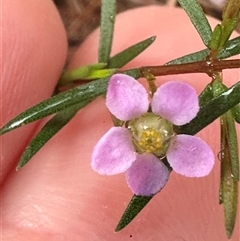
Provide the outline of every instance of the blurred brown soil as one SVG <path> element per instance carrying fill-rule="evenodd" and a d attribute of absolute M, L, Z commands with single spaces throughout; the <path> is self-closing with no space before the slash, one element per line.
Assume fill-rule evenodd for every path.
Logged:
<path fill-rule="evenodd" d="M 69 47 L 69 57 L 74 50 L 86 37 L 90 33 L 97 27 L 99 26 L 100 20 L 100 14 L 101 0 L 53 0 L 55 3 L 63 20 L 67 32 Z M 117 11 L 118 13 L 129 9 L 141 6 L 148 5 L 156 4 L 161 5 L 166 5 L 174 7 L 174 6 L 179 7 L 175 0 L 117 0 Z M 221 19 L 221 9 L 211 4 L 209 0 L 201 0 L 199 1 L 202 5 L 204 10 L 207 14 L 215 17 Z"/>

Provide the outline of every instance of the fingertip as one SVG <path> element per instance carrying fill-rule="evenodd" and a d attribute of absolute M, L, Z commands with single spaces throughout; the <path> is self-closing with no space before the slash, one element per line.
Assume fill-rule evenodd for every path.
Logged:
<path fill-rule="evenodd" d="M 224 230 L 222 209 L 218 204 L 219 163 L 216 165 L 212 173 L 204 179 L 189 179 L 173 173 L 165 188 L 152 201 L 127 228 L 116 234 L 114 230 L 132 195 L 126 186 L 123 176 L 107 177 L 96 174 L 90 167 L 91 152 L 99 139 L 112 125 L 110 116 L 105 106 L 104 100 L 98 98 L 76 115 L 74 119 L 44 147 L 24 169 L 17 175 L 12 172 L 12 177 L 5 186 L 4 207 L 8 207 L 3 217 L 4 221 L 21 230 L 31 229 L 43 233 L 52 232 L 66 239 L 97 240 L 126 240 L 129 236 L 139 240 L 196 240 L 200 241 L 211 240 L 226 241 Z M 117 19 L 116 34 L 113 47 L 115 53 L 130 45 L 157 33 L 158 39 L 149 49 L 130 63 L 127 67 L 155 64 L 163 64 L 172 59 L 204 47 L 189 20 L 181 10 L 171 10 L 157 6 L 138 9 L 121 14 Z M 98 29 L 88 39 L 78 50 L 70 66 L 75 67 L 84 64 L 97 62 Z M 204 75 L 185 75 L 179 78 L 194 84 L 199 92 L 210 79 Z M 211 127 L 209 132 L 205 132 L 204 137 L 209 136 L 209 143 L 217 148 L 215 127 Z M 161 83 L 172 78 L 167 76 L 158 79 Z M 185 45 L 179 44 L 188 39 Z M 235 233 L 233 239 L 239 234 Z M 24 223 L 18 221 L 24 219 Z M 187 31 L 187 36 L 183 29 Z"/>
<path fill-rule="evenodd" d="M 65 63 L 67 52 L 67 39 L 63 24 L 57 11 L 52 1 L 48 0 L 20 1 L 9 0 L 2 3 L 2 61 L 2 73 L 1 78 L 2 96 L 1 109 L 2 113 L 1 122 L 1 127 L 21 112 L 43 100 L 51 96 Z M 3 179 L 12 164 L 14 159 L 16 159 L 26 144 L 36 124 L 35 123 L 22 129 L 16 130 L 3 136 L 1 140 L 3 145 L 3 166 L 2 170 L 3 174 Z"/>

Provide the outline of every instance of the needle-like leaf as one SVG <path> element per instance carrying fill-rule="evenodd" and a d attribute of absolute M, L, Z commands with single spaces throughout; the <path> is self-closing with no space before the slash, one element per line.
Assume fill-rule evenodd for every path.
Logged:
<path fill-rule="evenodd" d="M 210 41 L 212 32 L 211 27 L 201 6 L 197 0 L 178 0 L 179 3 L 184 10 L 185 10 L 189 17 L 191 21 L 195 27 L 203 41 L 203 42 L 207 47 Z"/>
<path fill-rule="evenodd" d="M 120 68 L 122 67 L 133 59 L 141 53 L 147 48 L 155 41 L 156 37 L 153 36 L 138 43 L 128 48 L 117 54 L 111 58 L 110 58 L 108 66 L 110 68 Z"/>
<path fill-rule="evenodd" d="M 211 123 L 216 119 L 225 113 L 240 102 L 240 82 L 238 82 L 238 83 L 234 85 L 226 91 L 221 94 L 210 101 L 207 102 L 207 104 L 200 108 L 200 110 L 195 118 L 189 123 L 184 125 L 179 128 L 178 133 L 194 135 L 201 130 Z"/>
<path fill-rule="evenodd" d="M 128 225 L 137 215 L 149 202 L 152 198 L 154 196 L 138 196 L 134 195 L 132 198 L 120 220 L 115 230 L 115 231 L 119 231 Z"/>
<path fill-rule="evenodd" d="M 52 119 L 47 122 L 41 130 L 33 139 L 27 147 L 24 152 L 16 168 L 16 170 L 18 170 L 22 168 L 46 143 L 71 120 L 78 111 L 78 110 L 82 108 L 88 104 L 90 100 L 89 99 L 85 101 L 84 101 L 79 104 L 74 105 L 56 114 Z"/>
<path fill-rule="evenodd" d="M 239 104 L 235 106 L 232 108 L 232 110 L 233 116 L 235 120 L 239 125 L 240 123 L 240 105 Z"/>
<path fill-rule="evenodd" d="M 207 49 L 205 49 L 194 53 L 183 56 L 174 60 L 168 62 L 166 65 L 177 64 L 188 63 L 200 61 L 205 60 L 210 53 L 211 52 Z M 236 37 L 236 38 L 229 40 L 226 45 L 225 48 L 220 51 L 218 57 L 220 59 L 224 59 L 240 54 L 240 37 Z"/>
<path fill-rule="evenodd" d="M 3 134 L 17 128 L 52 114 L 56 113 L 65 109 L 73 105 L 81 103 L 81 102 L 88 103 L 98 96 L 103 95 L 106 91 L 108 81 L 109 77 L 99 80 L 93 81 L 84 85 L 69 90 L 52 97 L 32 107 L 24 112 L 20 114 L 0 129 L 0 134 Z"/>
<path fill-rule="evenodd" d="M 221 154 L 220 158 L 221 164 L 221 173 L 220 196 L 220 203 L 223 204 L 224 210 L 225 227 L 228 238 L 230 238 L 233 232 L 236 220 L 238 199 L 238 183 L 239 175 L 238 154 L 238 150 L 235 126 L 231 111 L 226 112 L 221 118 Z M 236 179 L 236 174 L 238 176 Z"/>
<path fill-rule="evenodd" d="M 98 56 L 98 62 L 101 63 L 108 63 L 110 56 L 112 44 L 113 35 L 116 11 L 116 0 L 102 0 L 101 3 L 101 14 L 100 35 L 99 47 Z"/>

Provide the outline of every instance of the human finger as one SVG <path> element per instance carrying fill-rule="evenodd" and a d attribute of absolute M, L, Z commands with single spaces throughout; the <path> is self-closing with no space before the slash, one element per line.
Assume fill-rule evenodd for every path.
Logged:
<path fill-rule="evenodd" d="M 5 211 L 3 217 L 6 228 L 6 233 L 11 233 L 16 240 L 23 240 L 27 237 L 39 240 L 124 240 L 132 238 L 136 240 L 168 240 L 172 241 L 181 240 L 203 241 L 208 240 L 226 241 L 224 229 L 222 209 L 218 203 L 219 165 L 217 161 L 211 174 L 204 178 L 195 179 L 183 177 L 175 173 L 171 174 L 170 180 L 164 188 L 148 205 L 131 224 L 119 233 L 115 233 L 114 230 L 119 219 L 132 195 L 126 184 L 124 175 L 108 177 L 95 174 L 90 166 L 91 151 L 98 140 L 112 125 L 110 115 L 106 108 L 104 99 L 98 98 L 78 113 L 72 121 L 59 133 L 18 173 L 12 172 L 11 177 L 4 187 L 3 207 Z M 162 64 L 174 58 L 203 48 L 201 41 L 183 11 L 178 9 L 170 9 L 154 6 L 134 10 L 120 14 L 117 19 L 113 49 L 115 53 L 138 41 L 156 34 L 158 39 L 151 47 L 128 65 L 128 67 L 136 67 L 144 65 Z M 80 48 L 77 52 L 71 66 L 75 67 L 81 64 L 87 64 L 96 62 L 97 56 L 98 31 L 95 31 Z M 159 83 L 174 79 L 180 79 L 191 83 L 199 93 L 210 80 L 207 76 L 201 74 L 160 77 Z M 217 155 L 219 148 L 219 126 L 217 121 L 199 134 L 211 147 Z M 237 76 L 237 71 L 224 71 L 225 77 L 229 85 L 233 84 Z M 232 240 L 237 240 L 239 234 L 235 232 Z M 211 23 L 217 23 L 212 18 Z"/>
<path fill-rule="evenodd" d="M 20 1 L 9 0 L 2 2 L 2 47 L 3 51 L 2 60 L 1 90 L 2 94 L 1 109 L 1 127 L 13 118 L 18 114 L 37 103 L 51 96 L 57 81 L 62 71 L 64 65 L 67 52 L 67 41 L 65 31 L 59 15 L 52 1 L 48 0 L 43 0 L 30 1 L 32 0 Z M 3 181 L 12 165 L 15 165 L 26 145 L 29 141 L 38 122 L 32 124 L 1 136 L 1 159 L 1 182 Z"/>

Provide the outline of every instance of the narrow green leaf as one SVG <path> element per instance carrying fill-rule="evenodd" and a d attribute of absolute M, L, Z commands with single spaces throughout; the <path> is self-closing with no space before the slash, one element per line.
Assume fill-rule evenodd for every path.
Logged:
<path fill-rule="evenodd" d="M 239 125 L 240 123 L 240 105 L 237 105 L 233 107 L 232 110 L 233 116 L 235 120 Z"/>
<path fill-rule="evenodd" d="M 222 22 L 222 34 L 219 45 L 220 48 L 224 47 L 227 42 L 229 39 L 232 33 L 236 28 L 238 24 L 239 20 L 238 16 L 237 16 L 233 18 L 232 19 L 227 21 L 227 23 L 226 21 L 224 26 Z"/>
<path fill-rule="evenodd" d="M 209 48 L 215 51 L 217 51 L 219 48 L 220 43 L 222 34 L 222 28 L 220 24 L 217 24 L 212 33 L 211 39 L 210 41 Z"/>
<path fill-rule="evenodd" d="M 74 116 L 78 111 L 89 103 L 89 100 L 85 101 L 84 101 L 79 104 L 74 105 L 56 114 L 52 119 L 47 122 L 41 130 L 33 139 L 27 147 L 24 152 L 16 168 L 16 170 L 18 170 L 22 168 L 49 140 L 68 123 Z"/>
<path fill-rule="evenodd" d="M 223 204 L 223 185 L 222 178 L 220 178 L 219 194 L 219 203 L 220 205 Z M 222 168 L 222 162 L 221 164 L 221 167 L 220 167 L 222 171 L 223 166 Z M 222 160 L 220 159 L 219 159 L 220 161 Z"/>
<path fill-rule="evenodd" d="M 171 65 L 178 64 L 189 63 L 205 60 L 208 56 L 210 52 L 208 49 L 205 49 L 194 53 L 183 56 L 173 60 L 166 63 L 166 65 Z"/>
<path fill-rule="evenodd" d="M 239 180 L 239 164 L 238 145 L 237 136 L 236 132 L 235 123 L 232 113 L 232 109 L 236 106 L 230 109 L 222 116 L 227 117 L 223 120 L 225 120 L 225 125 L 227 129 L 226 132 L 227 138 L 229 143 L 228 144 L 230 156 L 232 167 L 232 172 L 234 177 Z M 212 85 L 213 89 L 213 93 L 216 97 L 220 95 L 229 89 L 223 84 L 221 79 L 217 79 L 213 81 Z"/>
<path fill-rule="evenodd" d="M 240 11 L 240 0 L 229 0 L 226 2 L 226 6 L 225 4 L 222 15 L 223 23 L 224 25 L 225 23 L 225 21 L 231 20 L 235 17 L 238 16 L 238 15 Z"/>
<path fill-rule="evenodd" d="M 212 32 L 211 27 L 207 19 L 201 6 L 197 0 L 178 0 L 179 3 L 184 10 L 185 10 L 189 17 L 191 21 L 195 27 L 203 41 L 203 42 L 207 47 L 210 41 Z"/>
<path fill-rule="evenodd" d="M 78 104 L 82 102 L 90 102 L 94 98 L 105 93 L 106 91 L 107 85 L 109 78 L 105 78 L 103 79 L 94 81 L 69 90 L 52 97 L 34 106 L 20 114 L 0 129 L 0 134 L 3 134 L 17 128 L 52 114 L 56 113 L 65 109 L 73 105 Z"/>
<path fill-rule="evenodd" d="M 98 64 L 87 65 L 85 66 L 81 66 L 77 68 L 70 70 L 64 71 L 60 79 L 60 83 L 62 83 L 62 84 L 71 82 L 75 80 L 82 79 L 89 79 L 90 74 L 96 70 L 98 70 L 102 69 L 108 65 L 105 63 L 96 63 Z"/>
<path fill-rule="evenodd" d="M 221 50 L 218 56 L 219 59 L 223 59 L 236 55 L 240 54 L 240 37 L 236 37 L 236 38 L 229 40 L 226 44 L 226 45 L 223 50 Z"/>
<path fill-rule="evenodd" d="M 16 170 L 18 170 L 22 168 L 50 139 L 68 123 L 80 109 L 84 107 L 95 98 L 93 97 L 92 99 L 88 99 L 65 109 L 56 114 L 51 120 L 49 120 L 41 130 L 33 139 L 27 147 L 24 152 L 16 168 Z M 138 69 L 129 70 L 124 72 L 136 78 L 140 78 L 140 73 Z"/>
<path fill-rule="evenodd" d="M 232 146 L 230 138 L 231 138 L 231 130 L 228 129 L 229 125 L 229 115 L 231 113 L 230 111 L 221 117 L 221 150 L 221 182 L 220 186 L 221 198 L 221 203 L 223 204 L 224 208 L 225 227 L 228 238 L 230 238 L 233 232 L 236 220 L 237 211 L 238 197 L 238 181 L 233 175 L 232 168 Z"/>
<path fill-rule="evenodd" d="M 110 58 L 108 66 L 110 68 L 120 68 L 122 67 L 133 59 L 141 53 L 147 48 L 155 41 L 156 38 L 157 37 L 153 36 L 138 43 L 128 48 L 117 54 L 111 58 Z"/>
<path fill-rule="evenodd" d="M 140 79 L 138 78 L 142 77 L 142 74 L 139 69 L 132 69 L 124 71 L 122 73 L 129 75 L 136 79 Z"/>
<path fill-rule="evenodd" d="M 154 196 L 140 196 L 134 195 L 131 200 L 129 204 L 121 218 L 115 230 L 116 232 L 119 231 L 128 225 L 137 215 L 149 202 L 152 198 Z"/>
<path fill-rule="evenodd" d="M 113 74 L 117 71 L 117 68 L 113 68 L 109 69 L 105 69 L 95 70 L 90 73 L 87 79 L 87 80 L 91 80 L 104 78 L 109 76 Z"/>
<path fill-rule="evenodd" d="M 212 82 L 213 92 L 214 97 L 216 97 L 223 93 L 223 92 L 228 90 L 227 86 L 225 86 L 222 82 L 221 76 L 219 79 L 219 77 L 217 78 Z"/>
<path fill-rule="evenodd" d="M 210 82 L 204 89 L 199 96 L 199 105 L 202 107 L 207 103 L 214 98 L 213 93 L 212 85 Z"/>
<path fill-rule="evenodd" d="M 106 0 L 102 0 L 101 3 L 102 3 L 101 8 L 101 14 L 100 33 L 99 49 L 98 54 L 98 62 L 103 63 L 108 63 L 110 56 L 111 49 L 113 36 L 115 19 L 116 11 L 116 0 L 110 0 L 112 1 Z"/>
<path fill-rule="evenodd" d="M 221 94 L 210 101 L 203 107 L 200 108 L 200 110 L 195 118 L 189 123 L 179 127 L 178 132 L 178 133 L 194 135 L 201 130 L 211 123 L 216 119 L 225 113 L 230 109 L 239 103 L 240 103 L 240 82 L 238 82 L 238 83 L 234 85 L 226 91 Z"/>
<path fill-rule="evenodd" d="M 236 28 L 238 24 L 239 20 L 240 6 L 240 0 L 227 0 L 225 6 L 223 10 L 222 16 L 222 20 L 223 19 L 221 24 L 222 30 L 222 35 L 221 39 L 220 46 L 221 47 L 225 46 L 226 43 L 229 39 L 232 33 Z"/>
<path fill-rule="evenodd" d="M 235 124 L 235 122 L 231 111 L 229 111 L 223 116 L 225 117 L 226 129 L 226 134 L 228 141 L 228 145 L 230 157 L 231 165 L 231 170 L 234 177 L 235 178 L 239 181 L 240 180 L 239 171 L 239 159 L 238 146 L 238 142 Z"/>
<path fill-rule="evenodd" d="M 204 60 L 209 56 L 210 52 L 208 49 L 205 49 L 194 53 L 183 56 L 176 59 L 168 62 L 166 65 L 177 64 L 188 63 L 200 61 Z M 224 59 L 240 54 L 240 37 L 237 37 L 233 39 L 228 41 L 224 49 L 220 51 L 219 55 L 218 56 L 219 59 Z"/>
<path fill-rule="evenodd" d="M 230 1 L 226 1 L 226 4 L 223 13 L 223 19 L 221 23 L 216 26 L 213 32 L 212 37 L 210 43 L 210 48 L 215 51 L 217 52 L 224 48 L 232 33 L 236 28 L 239 21 L 240 2 L 240 0 L 228 0 Z"/>
<path fill-rule="evenodd" d="M 61 80 L 60 78 L 60 83 L 63 84 L 75 81 L 76 80 L 82 79 L 87 80 L 91 80 L 103 78 L 113 74 L 117 69 L 122 67 L 133 59 L 141 53 L 147 48 L 155 41 L 156 37 L 154 36 L 137 43 L 121 52 L 110 58 L 108 66 L 108 69 L 104 68 L 108 65 L 105 63 L 99 63 L 91 65 L 83 66 L 76 68 L 72 70 L 65 71 L 62 75 Z"/>
<path fill-rule="evenodd" d="M 96 80 L 86 84 L 69 90 L 52 97 L 34 106 L 23 112 L 10 121 L 4 126 L 0 130 L 0 135 L 20 127 L 27 124 L 35 121 L 52 114 L 56 113 L 65 109 L 73 105 L 92 101 L 95 98 L 101 95 L 105 94 L 108 82 L 110 77 Z M 137 79 L 141 77 L 141 72 L 137 69 L 129 70 L 122 72 L 129 75 Z"/>

